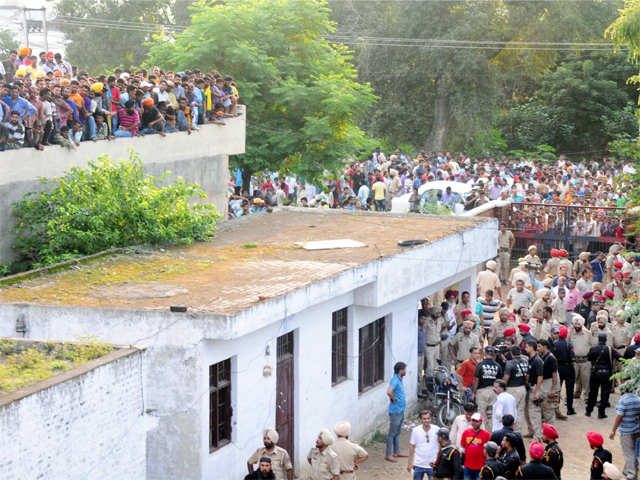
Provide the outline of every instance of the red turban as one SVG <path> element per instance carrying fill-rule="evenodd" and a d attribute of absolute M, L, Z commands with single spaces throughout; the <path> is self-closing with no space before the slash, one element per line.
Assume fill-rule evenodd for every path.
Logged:
<path fill-rule="evenodd" d="M 633 338 L 635 344 L 636 342 L 636 344 L 640 343 L 640 333 L 637 333 Z"/>
<path fill-rule="evenodd" d="M 465 310 L 461 311 L 460 316 L 464 318 L 465 317 L 472 314 L 472 311 L 467 309 L 468 310 Z"/>
<path fill-rule="evenodd" d="M 568 334 L 568 330 L 566 326 L 560 326 L 559 329 L 559 334 L 558 334 L 560 338 L 567 338 Z"/>
<path fill-rule="evenodd" d="M 518 329 L 522 332 L 527 333 L 530 331 L 530 327 L 528 324 L 524 324 L 522 323 L 518 325 Z"/>
<path fill-rule="evenodd" d="M 586 435 L 589 443 L 591 447 L 599 447 L 603 445 L 604 441 L 604 439 L 602 435 L 598 432 L 592 431 L 590 431 L 586 433 Z"/>
<path fill-rule="evenodd" d="M 544 447 L 541 443 L 536 441 L 531 443 L 529 449 L 529 453 L 532 459 L 540 459 L 543 457 L 544 453 Z"/>
<path fill-rule="evenodd" d="M 604 296 L 610 299 L 613 299 L 615 296 L 614 292 L 613 292 L 610 290 L 606 290 L 605 289 Z"/>
<path fill-rule="evenodd" d="M 447 297 L 452 296 L 455 298 L 459 297 L 458 296 L 458 291 L 456 290 L 447 290 L 445 293 L 445 298 L 449 298 Z"/>
<path fill-rule="evenodd" d="M 561 249 L 559 252 L 559 256 L 564 257 L 568 257 L 569 255 L 569 254 L 565 249 Z"/>
<path fill-rule="evenodd" d="M 554 426 L 549 424 L 543 423 L 542 426 L 542 435 L 550 439 L 557 439 L 559 436 L 557 431 L 555 427 Z"/>
<path fill-rule="evenodd" d="M 516 329 L 514 328 L 507 328 L 509 329 L 505 329 L 503 335 L 505 338 L 510 337 L 515 335 L 516 331 Z"/>
<path fill-rule="evenodd" d="M 508 315 L 508 319 L 515 319 L 516 317 L 514 313 L 509 313 Z"/>
<path fill-rule="evenodd" d="M 550 252 L 551 257 L 559 257 L 560 255 L 560 251 L 558 249 L 552 248 Z"/>
<path fill-rule="evenodd" d="M 618 269 L 621 269 L 623 266 L 622 262 L 618 261 L 614 261 L 613 264 L 614 267 Z"/>
<path fill-rule="evenodd" d="M 616 273 L 613 277 L 615 279 L 621 279 L 623 278 L 623 274 L 620 272 Z"/>

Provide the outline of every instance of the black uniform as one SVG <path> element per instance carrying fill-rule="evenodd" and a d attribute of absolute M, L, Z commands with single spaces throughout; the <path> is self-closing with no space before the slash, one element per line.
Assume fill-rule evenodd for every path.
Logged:
<path fill-rule="evenodd" d="M 503 476 L 508 479 L 514 479 L 516 470 L 520 467 L 520 458 L 516 450 L 513 447 L 512 450 L 508 452 L 505 448 L 501 453 L 499 460 L 504 466 L 504 471 Z"/>
<path fill-rule="evenodd" d="M 559 480 L 552 469 L 548 466 L 543 464 L 540 460 L 532 460 L 532 461 L 523 466 L 519 467 L 514 478 L 522 478 L 528 480 Z"/>
<path fill-rule="evenodd" d="M 588 305 L 585 305 L 582 301 L 575 307 L 574 311 L 582 316 L 585 320 L 586 321 L 588 320 L 591 312 L 592 311 L 591 306 L 591 301 L 588 302 Z M 589 328 L 590 325 L 584 325 L 588 328 Z"/>
<path fill-rule="evenodd" d="M 529 373 L 530 366 L 528 361 L 520 356 L 507 361 L 505 369 L 505 375 L 509 375 L 509 380 L 506 387 L 517 387 L 526 385 L 526 378 Z"/>
<path fill-rule="evenodd" d="M 596 403 L 599 389 L 601 389 L 601 396 L 598 411 L 599 417 L 603 418 L 605 415 L 605 409 L 608 404 L 611 385 L 610 380 L 613 369 L 613 360 L 618 360 L 620 356 L 618 352 L 603 344 L 599 344 L 591 347 L 587 357 L 592 366 L 592 372 L 590 378 L 590 388 L 586 411 L 589 416 L 594 408 Z"/>
<path fill-rule="evenodd" d="M 529 375 L 529 385 L 531 388 L 529 393 L 533 396 L 535 387 L 537 382 L 538 378 L 543 376 L 543 362 L 539 355 L 535 354 L 534 356 L 529 359 L 529 364 L 530 368 Z"/>
<path fill-rule="evenodd" d="M 494 442 L 498 445 L 500 445 L 504 437 L 507 433 L 513 434 L 516 437 L 512 446 L 518 453 L 520 459 L 526 459 L 526 452 L 522 436 L 520 432 L 516 432 L 510 427 L 504 427 L 496 431 L 491 434 L 490 441 Z"/>
<path fill-rule="evenodd" d="M 542 463 L 552 468 L 554 472 L 559 480 L 561 479 L 561 470 L 563 466 L 563 454 L 557 442 L 553 442 L 546 445 L 544 455 L 542 459 Z"/>
<path fill-rule="evenodd" d="M 605 462 L 612 462 L 612 456 L 610 452 L 602 447 L 599 447 L 594 451 L 592 465 L 591 463 L 590 478 L 592 480 L 601 480 L 603 472 L 603 466 Z"/>
<path fill-rule="evenodd" d="M 564 339 L 561 338 L 553 344 L 553 354 L 556 358 L 558 363 L 558 373 L 560 380 L 560 389 L 562 388 L 562 384 L 564 381 L 566 394 L 566 402 L 567 410 L 569 413 L 574 411 L 573 406 L 573 397 L 575 381 L 575 371 L 574 367 L 575 355 L 573 348 L 573 346 Z"/>
<path fill-rule="evenodd" d="M 478 385 L 477 389 L 479 390 L 483 388 L 492 387 L 496 379 L 501 379 L 503 376 L 503 371 L 501 366 L 497 362 L 490 358 L 485 358 L 476 366 L 475 377 L 478 378 Z"/>
<path fill-rule="evenodd" d="M 443 478 L 450 478 L 454 480 L 463 480 L 463 472 L 460 453 L 453 445 L 448 445 L 441 448 L 438 454 L 437 460 L 436 460 L 433 472 L 436 479 Z"/>
<path fill-rule="evenodd" d="M 482 480 L 494 480 L 498 477 L 504 473 L 504 466 L 499 460 L 493 459 L 487 459 L 484 466 L 481 469 L 479 473 L 479 478 Z"/>

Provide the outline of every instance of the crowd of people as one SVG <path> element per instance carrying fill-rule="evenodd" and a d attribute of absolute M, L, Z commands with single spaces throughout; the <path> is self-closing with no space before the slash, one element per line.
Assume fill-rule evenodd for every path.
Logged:
<path fill-rule="evenodd" d="M 454 447 L 465 454 L 458 476 L 444 475 L 453 478 L 559 478 L 563 455 L 556 442 L 558 435 L 553 423 L 577 414 L 574 401 L 583 395 L 585 408 L 583 414 L 589 418 L 596 410 L 598 419 L 607 419 L 610 393 L 617 387 L 622 395 L 615 408 L 615 419 L 608 436 L 612 440 L 618 433 L 624 455 L 622 472 L 613 466 L 610 453 L 603 449 L 604 435 L 595 431 L 587 434 L 589 444 L 594 451 L 590 479 L 637 479 L 636 441 L 640 434 L 640 398 L 632 391 L 630 381 L 610 379 L 621 367 L 621 359 L 640 362 L 640 330 L 633 321 L 631 310 L 640 280 L 640 255 L 625 251 L 621 244 L 613 244 L 608 253 L 581 252 L 575 262 L 569 260 L 567 251 L 552 249 L 550 258 L 543 262 L 535 245 L 529 247 L 527 256 L 521 259 L 518 266 L 501 278 L 497 262 L 491 259 L 477 278 L 477 299 L 473 302 L 469 292 L 445 291 L 441 303 L 429 298 L 424 299 L 419 310 L 418 343 L 419 365 L 424 367 L 423 372 L 431 372 L 440 364 L 454 372 L 467 402 L 466 413 L 455 420 L 448 434 Z M 435 457 L 432 451 L 420 465 L 430 469 L 428 478 L 439 478 L 431 462 Z M 529 457 L 535 466 L 527 465 L 523 438 L 530 438 Z M 390 439 L 397 435 L 396 422 L 390 411 Z M 387 459 L 393 461 L 394 450 L 387 448 Z M 543 469 L 542 464 L 554 470 L 554 476 Z M 561 405 L 563 386 L 565 410 Z"/>
<path fill-rule="evenodd" d="M 428 154 L 423 151 L 413 157 L 398 150 L 388 157 L 378 147 L 366 159 L 349 163 L 340 177 L 314 184 L 284 173 L 266 172 L 253 176 L 249 185 L 243 184 L 242 170 L 236 169 L 231 175 L 232 192 L 229 207 L 230 218 L 279 206 L 295 206 L 313 208 L 341 208 L 351 210 L 390 211 L 399 197 L 406 197 L 409 212 L 432 211 L 429 207 L 434 205 L 454 211 L 457 204 L 468 210 L 495 200 L 508 201 L 514 205 L 502 220 L 507 229 L 537 234 L 546 233 L 590 237 L 624 237 L 626 227 L 622 213 L 626 203 L 624 192 L 630 183 L 621 175 L 635 172 L 633 165 L 605 157 L 597 161 L 571 160 L 561 155 L 555 162 L 547 163 L 534 158 L 471 158 L 463 153 L 453 155 L 447 152 Z M 467 186 L 468 193 L 458 194 L 450 189 L 443 188 L 435 194 L 427 194 L 420 188 L 425 184 L 439 180 L 462 183 Z M 540 240 L 539 245 L 549 248 L 559 245 L 552 240 L 544 242 Z M 576 240 L 576 249 L 580 247 L 585 240 Z"/>
<path fill-rule="evenodd" d="M 71 149 L 86 141 L 111 140 L 122 137 L 156 134 L 163 135 L 179 131 L 190 133 L 206 122 L 224 126 L 223 118 L 237 116 L 238 89 L 233 79 L 214 70 L 206 73 L 197 69 L 181 72 L 163 71 L 156 67 L 149 71 L 141 69 L 135 71 L 118 69 L 110 75 L 90 75 L 65 60 L 60 53 L 42 52 L 37 56 L 26 46 L 17 51 L 11 51 L 8 58 L 0 63 L 0 151 L 30 147 L 41 150 L 50 145 L 59 145 Z"/>

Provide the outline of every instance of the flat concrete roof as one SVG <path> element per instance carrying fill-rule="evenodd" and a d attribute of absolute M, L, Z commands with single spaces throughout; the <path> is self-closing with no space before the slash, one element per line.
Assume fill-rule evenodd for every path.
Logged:
<path fill-rule="evenodd" d="M 257 214 L 225 222 L 212 242 L 194 244 L 189 246 L 150 250 L 139 254 L 116 254 L 94 262 L 71 267 L 61 272 L 42 275 L 0 289 L 0 304 L 32 304 L 58 306 L 75 306 L 133 310 L 167 310 L 172 306 L 187 306 L 188 312 L 232 316 L 266 300 L 281 296 L 362 265 L 398 254 L 414 247 L 400 247 L 398 241 L 424 239 L 430 243 L 475 227 L 492 219 L 472 217 L 442 217 L 422 215 L 398 215 L 314 209 L 286 209 Z M 305 241 L 349 239 L 364 243 L 365 247 L 318 250 L 305 250 L 297 243 Z"/>

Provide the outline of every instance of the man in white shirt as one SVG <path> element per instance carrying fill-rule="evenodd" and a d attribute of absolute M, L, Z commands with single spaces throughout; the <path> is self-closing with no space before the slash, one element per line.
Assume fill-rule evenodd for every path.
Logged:
<path fill-rule="evenodd" d="M 421 411 L 420 418 L 421 425 L 414 427 L 411 433 L 407 471 L 414 474 L 413 479 L 422 480 L 425 472 L 429 480 L 431 480 L 433 475 L 432 465 L 437 459 L 439 448 L 437 434 L 439 427 L 431 424 L 432 415 L 430 411 Z"/>
<path fill-rule="evenodd" d="M 456 417 L 453 422 L 451 426 L 450 433 L 450 438 L 452 443 L 456 448 L 461 449 L 461 440 L 463 432 L 468 429 L 472 428 L 471 419 L 472 415 L 476 410 L 474 404 L 468 403 L 464 405 L 465 413 Z"/>
<path fill-rule="evenodd" d="M 502 420 L 503 415 L 509 414 L 513 416 L 516 422 L 518 421 L 517 410 L 517 403 L 514 397 L 510 393 L 506 392 L 506 383 L 502 380 L 496 380 L 493 385 L 493 389 L 497 396 L 497 397 L 492 409 L 492 432 L 499 430 L 503 427 Z"/>

